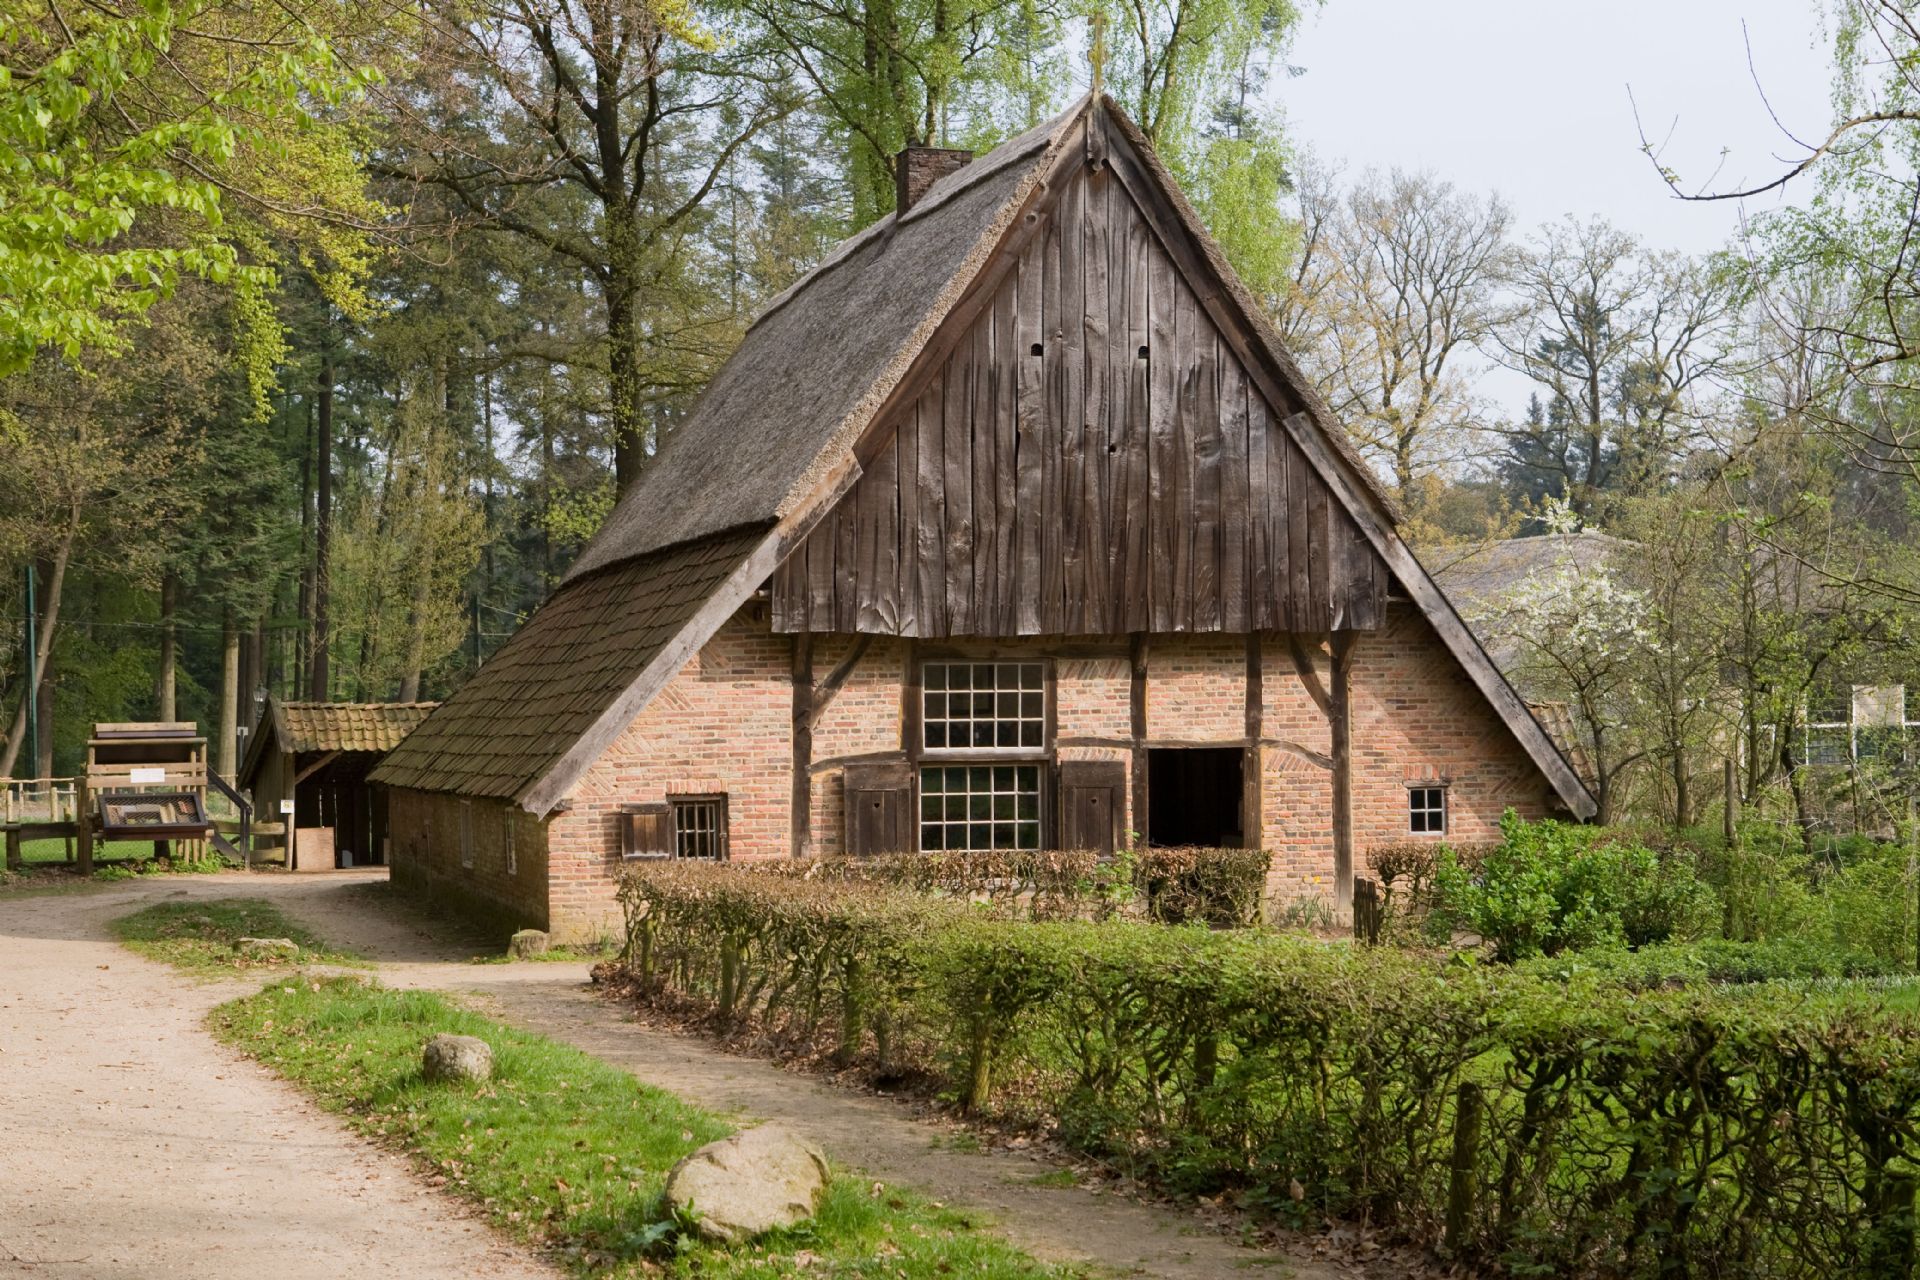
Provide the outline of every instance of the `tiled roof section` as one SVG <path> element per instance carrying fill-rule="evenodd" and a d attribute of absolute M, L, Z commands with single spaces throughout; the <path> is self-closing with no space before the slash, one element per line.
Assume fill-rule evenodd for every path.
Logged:
<path fill-rule="evenodd" d="M 480 671 L 381 763 L 370 778 L 383 785 L 511 800 L 546 774 L 636 679 L 764 537 L 764 527 L 732 531 L 651 553 L 564 584 Z"/>
<path fill-rule="evenodd" d="M 351 703 L 285 702 L 280 704 L 281 749 L 296 752 L 338 751 L 384 753 L 393 749 L 440 704 L 432 702 L 391 703 Z"/>

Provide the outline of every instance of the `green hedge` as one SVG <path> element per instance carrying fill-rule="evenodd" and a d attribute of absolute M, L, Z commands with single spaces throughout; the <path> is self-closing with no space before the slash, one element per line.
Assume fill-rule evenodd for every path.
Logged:
<path fill-rule="evenodd" d="M 1520 1274 L 1771 1276 L 1910 1275 L 1914 1163 L 1920 1156 L 1920 1025 L 1855 1002 L 1752 986 L 1737 1000 L 1704 985 L 1644 990 L 1595 972 L 1532 973 L 1264 933 L 1092 922 L 1030 923 L 996 920 L 961 903 L 849 884 L 753 875 L 735 869 L 665 865 L 631 872 L 623 885 L 634 974 L 648 991 L 881 1076 L 917 1076 L 966 1107 L 1052 1126 L 1066 1142 L 1178 1191 L 1234 1193 L 1305 1225 L 1331 1217 L 1368 1219 L 1477 1263 Z"/>
<path fill-rule="evenodd" d="M 750 864 L 751 871 L 815 881 L 873 885 L 974 901 L 998 917 L 1043 920 L 1104 919 L 1133 914 L 1164 923 L 1202 922 L 1221 927 L 1242 927 L 1259 922 L 1270 855 L 1264 850 L 1233 848 L 1158 848 L 1145 850 L 1125 849 L 1105 860 L 1087 851 L 1017 851 L 921 853 L 827 858 L 813 861 Z"/>

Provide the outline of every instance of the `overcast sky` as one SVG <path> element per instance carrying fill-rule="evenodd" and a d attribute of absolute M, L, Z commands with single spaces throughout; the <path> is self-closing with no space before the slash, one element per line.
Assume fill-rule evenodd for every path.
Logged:
<path fill-rule="evenodd" d="M 1772 121 L 1760 92 L 1795 136 L 1818 137 L 1829 123 L 1830 65 L 1819 0 L 1614 0 L 1609 5 L 1552 0 L 1331 0 L 1306 18 L 1289 60 L 1304 73 L 1275 86 L 1293 139 L 1353 174 L 1367 167 L 1426 169 L 1468 191 L 1498 191 L 1514 210 L 1521 233 L 1566 214 L 1599 215 L 1657 247 L 1705 253 L 1736 235 L 1742 211 L 1736 203 L 1692 203 L 1673 198 L 1641 151 L 1633 99 L 1652 139 L 1669 138 L 1662 158 L 1689 183 L 1702 183 L 1718 166 L 1721 189 L 1769 181 L 1795 146 Z M 1511 411 L 1523 405 L 1532 385 L 1511 371 L 1489 370 L 1479 388 Z M 1769 197 L 1749 209 L 1775 207 L 1780 197 Z"/>

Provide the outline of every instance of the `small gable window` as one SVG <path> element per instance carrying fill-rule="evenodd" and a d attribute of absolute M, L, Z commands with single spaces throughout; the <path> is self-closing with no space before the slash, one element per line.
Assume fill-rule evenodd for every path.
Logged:
<path fill-rule="evenodd" d="M 1447 829 L 1447 789 L 1442 786 L 1422 786 L 1409 788 L 1409 831 L 1414 834 L 1444 834 Z"/>

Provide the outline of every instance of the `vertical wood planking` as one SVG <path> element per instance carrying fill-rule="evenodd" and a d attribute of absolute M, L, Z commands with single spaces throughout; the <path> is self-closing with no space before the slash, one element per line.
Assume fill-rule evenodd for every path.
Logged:
<path fill-rule="evenodd" d="M 1086 457 L 1082 471 L 1083 519 L 1081 537 L 1084 572 L 1080 585 L 1081 607 L 1075 619 L 1079 632 L 1093 634 L 1118 630 L 1108 610 L 1112 567 L 1108 523 L 1110 367 L 1114 353 L 1109 338 L 1111 307 L 1109 296 L 1108 176 L 1103 168 L 1087 176 L 1084 221 L 1085 303 L 1082 324 L 1085 363 L 1082 432 Z"/>
<path fill-rule="evenodd" d="M 876 493 L 875 562 L 873 591 L 872 626 L 862 624 L 861 631 L 897 635 L 901 621 L 899 489 L 898 478 L 899 441 L 897 437 L 887 442 L 876 459 L 871 476 L 862 478 Z"/>
<path fill-rule="evenodd" d="M 862 505 L 856 493 L 841 503 L 834 517 L 835 549 L 829 563 L 834 586 L 834 625 L 837 630 L 850 632 L 857 629 L 859 609 L 859 587 L 848 567 L 857 567 L 860 562 L 858 534 Z"/>
<path fill-rule="evenodd" d="M 1330 582 L 1332 536 L 1330 492 L 1318 476 L 1314 474 L 1307 488 L 1310 540 L 1307 548 L 1310 588 L 1310 607 L 1315 617 L 1326 617 L 1329 621 L 1328 630 L 1336 629 L 1337 621 L 1333 616 L 1334 598 Z"/>
<path fill-rule="evenodd" d="M 971 408 L 973 351 L 970 343 L 961 341 L 949 359 L 944 378 L 943 420 L 944 424 L 943 467 L 947 567 L 945 593 L 949 634 L 974 634 L 972 558 L 974 543 L 972 496 L 972 415 Z"/>
<path fill-rule="evenodd" d="M 1198 358 L 1196 432 L 1193 456 L 1193 493 L 1194 521 L 1190 627 L 1197 631 L 1217 631 L 1221 625 L 1221 577 L 1225 436 L 1220 361 L 1216 334 L 1202 316 L 1203 331 L 1197 334 Z"/>
<path fill-rule="evenodd" d="M 918 416 L 910 405 L 902 416 L 896 435 L 896 449 L 900 560 L 898 571 L 899 582 L 900 634 L 908 637 L 920 635 L 918 539 L 920 535 L 918 459 Z"/>
<path fill-rule="evenodd" d="M 1123 523 L 1117 540 L 1123 545 L 1114 591 L 1122 630 L 1145 631 L 1151 627 L 1150 415 L 1151 333 L 1149 294 L 1150 245 L 1147 225 L 1116 182 L 1113 187 L 1117 243 L 1124 269 L 1124 384 L 1116 388 L 1118 419 L 1115 430 L 1121 461 L 1114 508 Z"/>
<path fill-rule="evenodd" d="M 1085 383 L 1085 181 L 1068 182 L 1060 195 L 1059 245 L 1060 275 L 1059 311 L 1051 326 L 1050 343 L 1058 345 L 1056 361 L 1060 392 L 1056 431 L 1059 442 L 1059 516 L 1060 602 L 1050 630 L 1060 634 L 1083 630 L 1086 514 L 1084 480 L 1089 458 L 1084 425 Z"/>
<path fill-rule="evenodd" d="M 1063 515 L 1062 450 L 1064 387 L 1061 262 L 1062 214 L 1058 210 L 1044 237 L 1041 282 L 1041 353 L 1043 429 L 1040 434 L 1041 497 L 1039 626 L 1042 632 L 1060 632 L 1063 594 L 1063 546 L 1060 523 Z"/>
<path fill-rule="evenodd" d="M 973 371 L 972 410 L 969 424 L 972 440 L 972 461 L 968 480 L 972 488 L 973 540 L 969 566 L 972 577 L 972 633 L 994 634 L 997 619 L 994 602 L 996 584 L 994 547 L 998 522 L 995 477 L 996 463 L 992 408 L 997 388 L 999 366 L 996 335 L 990 309 L 976 324 L 973 337 Z"/>
<path fill-rule="evenodd" d="M 1248 387 L 1244 371 L 1223 342 L 1220 348 L 1222 454 L 1220 468 L 1220 561 L 1218 625 L 1227 632 L 1248 632 L 1253 626 L 1249 604 L 1248 554 L 1254 531 L 1250 498 L 1253 474 L 1247 405 Z"/>
<path fill-rule="evenodd" d="M 1180 439 L 1178 429 L 1178 372 L 1180 363 L 1177 337 L 1178 285 L 1172 262 L 1155 247 L 1147 256 L 1147 312 L 1150 331 L 1148 369 L 1148 502 L 1145 514 L 1148 519 L 1150 556 L 1144 568 L 1149 580 L 1149 630 L 1167 633 L 1175 629 L 1173 574 L 1181 532 L 1177 507 Z"/>
<path fill-rule="evenodd" d="M 994 635 L 1009 635 L 1017 633 L 1016 595 L 1017 527 L 1019 521 L 1016 466 L 1019 368 L 1022 359 L 1016 320 L 1018 277 L 1016 273 L 1003 283 L 993 305 L 996 355 L 996 389 L 992 428 L 995 453 L 994 484 L 996 507 L 996 529 L 994 537 L 995 616 Z"/>
<path fill-rule="evenodd" d="M 941 415 L 944 398 L 944 379 L 937 374 L 915 405 L 918 422 L 918 461 L 917 468 L 919 523 L 916 537 L 920 635 L 940 636 L 949 634 L 945 590 L 946 519 L 944 497 L 944 444 Z"/>
<path fill-rule="evenodd" d="M 1312 608 L 1309 562 L 1310 524 L 1308 493 L 1313 484 L 1305 458 L 1290 439 L 1278 434 L 1275 438 L 1284 440 L 1287 476 L 1287 498 L 1285 513 L 1288 529 L 1287 547 L 1288 551 L 1290 630 L 1320 630 L 1315 624 L 1322 614 Z"/>
<path fill-rule="evenodd" d="M 1175 279 L 1175 442 L 1171 457 L 1171 504 L 1167 512 L 1171 526 L 1172 584 L 1171 630 L 1190 631 L 1193 626 L 1194 552 L 1196 529 L 1195 485 L 1199 442 L 1202 436 L 1200 383 L 1204 374 L 1200 353 L 1202 320 L 1198 302 L 1184 280 Z"/>
<path fill-rule="evenodd" d="M 1031 347 L 1041 342 L 1041 265 L 1044 253 L 1037 236 L 1023 250 L 1019 270 L 1020 283 L 1016 304 L 1017 409 L 1016 414 L 1016 478 L 1015 635 L 1040 633 L 1041 528 L 1047 517 L 1041 502 L 1043 477 L 1041 456 L 1045 431 L 1041 359 L 1030 355 Z"/>

